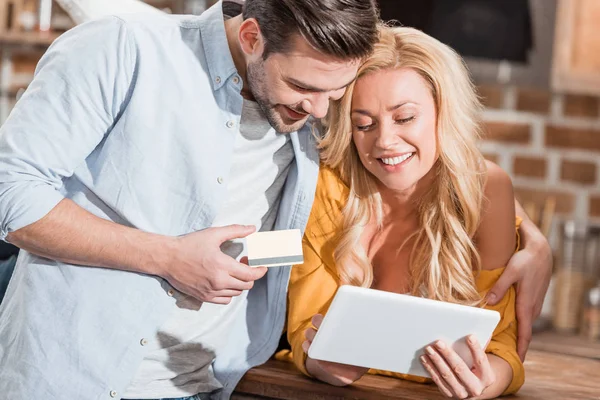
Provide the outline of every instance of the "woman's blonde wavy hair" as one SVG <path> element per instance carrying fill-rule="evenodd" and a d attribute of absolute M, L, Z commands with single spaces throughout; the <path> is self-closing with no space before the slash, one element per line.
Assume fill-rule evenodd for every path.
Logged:
<path fill-rule="evenodd" d="M 381 26 L 380 39 L 373 53 L 358 70 L 358 78 L 381 70 L 409 68 L 418 72 L 429 86 L 436 106 L 437 118 L 437 153 L 439 157 L 434 166 L 435 176 L 433 183 L 418 205 L 419 230 L 410 237 L 415 240 L 410 259 L 410 294 L 440 300 L 472 305 L 480 304 L 481 300 L 474 283 L 474 273 L 480 272 L 480 260 L 473 238 L 479 225 L 483 193 L 485 163 L 476 145 L 480 132 L 481 105 L 462 59 L 450 48 L 433 38 L 415 29 L 403 27 L 392 28 Z M 364 226 L 370 221 L 375 221 L 381 228 L 383 223 L 382 200 L 373 177 L 362 164 L 352 139 L 351 108 L 354 84 L 348 87 L 344 97 L 333 104 L 325 124 L 326 130 L 320 141 L 323 163 L 338 172 L 350 189 L 348 201 L 343 211 L 342 229 L 334 255 L 342 284 L 370 287 L 373 282 L 373 269 L 365 251 L 359 242 Z"/>

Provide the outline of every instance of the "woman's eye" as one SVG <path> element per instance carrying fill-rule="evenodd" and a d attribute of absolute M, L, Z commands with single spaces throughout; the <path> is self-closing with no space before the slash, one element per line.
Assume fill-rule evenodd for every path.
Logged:
<path fill-rule="evenodd" d="M 370 129 L 373 125 L 374 124 L 371 124 L 367 125 L 356 125 L 356 129 L 359 131 L 365 131 Z"/>
<path fill-rule="evenodd" d="M 397 118 L 396 123 L 403 124 L 407 123 L 413 120 L 414 120 L 415 117 L 413 116 L 410 117 L 398 119 Z"/>

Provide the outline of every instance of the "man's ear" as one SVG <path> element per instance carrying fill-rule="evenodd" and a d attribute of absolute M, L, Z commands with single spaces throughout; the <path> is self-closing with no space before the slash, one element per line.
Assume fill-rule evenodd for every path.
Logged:
<path fill-rule="evenodd" d="M 264 40 L 257 20 L 253 18 L 250 18 L 243 21 L 239 29 L 239 37 L 238 37 L 242 51 L 248 56 L 255 57 L 262 57 L 264 50 Z"/>

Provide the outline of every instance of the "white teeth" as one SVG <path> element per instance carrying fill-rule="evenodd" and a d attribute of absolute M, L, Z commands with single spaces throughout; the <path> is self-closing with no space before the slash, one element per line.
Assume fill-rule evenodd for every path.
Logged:
<path fill-rule="evenodd" d="M 413 153 L 404 154 L 406 155 L 390 158 L 381 158 L 382 162 L 388 165 L 392 165 L 393 166 L 401 163 L 413 155 Z"/>

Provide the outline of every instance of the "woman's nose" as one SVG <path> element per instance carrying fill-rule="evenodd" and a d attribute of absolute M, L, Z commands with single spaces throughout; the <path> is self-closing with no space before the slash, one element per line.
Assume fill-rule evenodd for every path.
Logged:
<path fill-rule="evenodd" d="M 382 149 L 386 149 L 391 148 L 398 144 L 398 143 L 402 142 L 402 138 L 398 135 L 395 129 L 387 124 L 381 124 L 376 132 L 377 136 L 376 143 L 375 141 L 376 146 Z"/>

